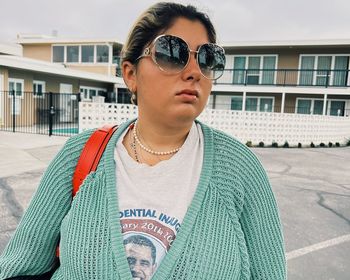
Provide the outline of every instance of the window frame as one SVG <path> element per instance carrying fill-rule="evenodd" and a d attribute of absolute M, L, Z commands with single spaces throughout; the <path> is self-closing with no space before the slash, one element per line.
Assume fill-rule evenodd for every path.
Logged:
<path fill-rule="evenodd" d="M 258 76 L 258 83 L 257 85 L 265 85 L 263 84 L 262 83 L 263 71 L 262 67 L 264 63 L 264 57 L 275 57 L 275 63 L 274 68 L 276 72 L 277 70 L 279 55 L 277 54 L 241 54 L 237 55 L 233 55 L 233 73 L 235 73 L 235 67 L 234 69 L 235 61 L 236 57 L 245 57 L 245 64 L 244 69 L 236 69 L 239 70 L 244 70 L 244 78 L 248 77 L 248 75 L 248 73 L 246 76 L 246 71 L 249 71 L 248 66 L 249 61 L 249 57 L 260 57 L 259 68 L 259 73 L 257 74 L 253 74 L 249 75 L 250 76 Z M 273 81 L 273 85 L 276 85 L 277 79 L 277 74 L 275 71 Z M 249 85 L 254 85 L 256 84 L 251 84 L 247 83 L 247 79 L 244 79 L 244 83 L 242 84 Z M 234 77 L 233 79 L 232 79 L 234 82 Z"/>
<path fill-rule="evenodd" d="M 110 45 L 106 44 L 96 44 L 95 47 L 95 63 L 100 65 L 101 64 L 108 64 L 110 60 Z M 104 61 L 100 62 L 97 60 L 98 56 L 97 54 L 97 50 L 99 46 L 107 47 L 107 61 Z"/>
<path fill-rule="evenodd" d="M 261 96 L 246 96 L 244 112 L 257 112 L 268 113 L 272 113 L 274 112 L 275 102 L 275 97 L 273 96 L 263 96 L 259 95 Z M 260 111 L 261 98 L 262 99 L 272 99 L 271 111 Z M 247 99 L 249 99 L 250 98 L 257 98 L 257 102 L 256 109 L 255 111 L 248 111 L 246 107 L 247 107 Z M 234 98 L 241 97 L 242 101 L 242 106 L 241 104 L 242 110 L 233 110 L 233 109 L 230 110 L 237 111 L 243 111 L 243 96 L 239 95 L 233 95 L 235 96 L 231 96 L 231 108 L 232 108 L 232 99 Z"/>
<path fill-rule="evenodd" d="M 314 114 L 314 105 L 315 101 L 324 101 L 324 99 L 320 98 L 312 98 L 302 97 L 298 97 L 296 98 L 295 109 L 295 114 L 299 114 L 301 113 L 297 113 L 298 104 L 298 100 L 311 100 L 311 105 L 310 109 L 311 113 L 309 114 L 304 114 L 307 115 L 317 115 L 321 116 L 323 115 L 323 111 L 322 114 Z M 327 99 L 326 110 L 326 114 L 324 115 L 330 116 L 331 102 L 334 101 L 338 101 L 345 102 L 344 110 L 346 110 L 346 104 L 347 100 L 345 99 Z M 344 114 L 345 116 L 345 111 Z"/>
<path fill-rule="evenodd" d="M 90 97 L 90 90 L 94 90 L 96 91 L 96 95 L 93 96 L 101 96 L 97 93 L 100 91 L 102 91 L 106 93 L 108 92 L 107 89 L 103 88 L 87 86 L 80 86 L 79 90 L 80 94 L 80 97 L 81 101 L 92 101 L 92 94 Z M 83 91 L 87 90 L 88 98 L 85 98 L 85 92 L 82 92 L 83 89 Z"/>
<path fill-rule="evenodd" d="M 51 62 L 54 63 L 65 63 L 66 59 L 66 49 L 65 45 L 59 44 L 54 44 L 52 45 L 51 46 Z M 63 61 L 58 61 L 56 62 L 52 59 L 54 59 L 54 47 L 63 47 Z"/>
<path fill-rule="evenodd" d="M 89 65 L 96 64 L 96 45 L 94 44 L 84 44 L 80 45 L 81 52 L 80 53 L 80 63 L 84 65 Z M 84 62 L 82 61 L 83 53 L 82 54 L 83 50 L 82 51 L 83 47 L 87 47 L 90 46 L 93 48 L 93 61 L 91 62 Z"/>
<path fill-rule="evenodd" d="M 34 98 L 45 98 L 44 92 L 45 93 L 46 91 L 46 82 L 44 81 L 37 80 L 33 80 L 33 94 Z M 41 85 L 42 87 L 42 94 L 40 95 L 38 95 L 35 89 L 35 88 L 37 85 Z"/>
<path fill-rule="evenodd" d="M 328 76 L 326 75 L 321 75 L 317 75 L 318 69 L 317 70 L 318 66 L 319 57 L 328 56 L 332 57 L 331 58 L 331 66 L 330 71 L 331 69 L 328 86 L 333 86 L 334 82 L 334 73 L 335 61 L 335 57 L 344 56 L 345 56 L 349 57 L 348 67 L 346 70 L 348 71 L 347 84 L 348 85 L 350 81 L 350 72 L 349 74 L 350 67 L 350 53 L 346 54 L 309 54 L 305 53 L 299 55 L 298 70 L 298 77 L 297 81 L 298 85 L 300 84 L 301 72 L 302 68 L 301 67 L 302 57 L 306 57 L 310 56 L 315 58 L 314 61 L 313 70 L 309 71 L 313 71 L 312 84 L 309 86 L 321 86 L 323 85 L 318 85 L 316 84 L 317 78 L 319 76 L 319 77 L 324 76 Z"/>
<path fill-rule="evenodd" d="M 15 96 L 15 98 L 25 99 L 24 98 L 24 79 L 14 78 L 8 78 L 8 96 L 9 98 L 13 98 Z M 16 84 L 17 83 L 21 84 L 22 90 L 21 89 L 21 93 L 20 95 L 16 95 L 16 91 L 14 96 L 11 94 L 10 93 L 10 82 L 12 82 Z"/>
<path fill-rule="evenodd" d="M 113 44 L 107 43 L 93 43 L 95 44 L 89 43 L 85 43 L 87 44 L 52 44 L 51 47 L 51 62 L 57 64 L 77 65 L 104 66 L 112 66 L 113 64 L 111 53 L 113 53 Z M 82 62 L 82 46 L 93 46 L 94 50 L 93 51 L 93 62 Z M 67 59 L 67 47 L 69 47 L 70 46 L 78 46 L 78 53 L 79 51 L 78 58 L 78 62 L 68 62 Z M 97 46 L 105 46 L 108 48 L 107 57 L 107 62 L 98 62 L 97 59 Z M 63 47 L 64 53 L 64 57 L 63 62 L 54 62 L 53 59 L 53 48 L 56 47 L 61 47 L 59 46 Z"/>
<path fill-rule="evenodd" d="M 65 48 L 66 57 L 65 58 L 65 63 L 70 64 L 80 64 L 81 62 L 81 46 L 76 44 L 68 44 L 64 46 Z M 76 62 L 72 62 L 68 61 L 68 47 L 78 47 L 78 61 Z"/>

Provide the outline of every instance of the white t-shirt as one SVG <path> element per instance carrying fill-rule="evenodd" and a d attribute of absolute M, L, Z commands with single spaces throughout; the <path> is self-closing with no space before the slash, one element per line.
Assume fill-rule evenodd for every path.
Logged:
<path fill-rule="evenodd" d="M 153 166 L 137 162 L 130 157 L 122 142 L 127 131 L 121 136 L 117 144 L 115 152 L 117 183 L 117 190 L 119 201 L 120 217 L 125 247 L 130 268 L 134 279 L 149 279 L 159 265 L 162 259 L 168 251 L 180 227 L 198 185 L 203 159 L 203 135 L 200 125 L 193 123 L 189 134 L 180 150 L 168 160 L 162 161 Z"/>

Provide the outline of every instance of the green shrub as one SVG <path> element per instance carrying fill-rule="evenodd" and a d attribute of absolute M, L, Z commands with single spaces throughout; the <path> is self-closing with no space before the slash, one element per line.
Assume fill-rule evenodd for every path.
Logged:
<path fill-rule="evenodd" d="M 340 143 L 338 142 L 335 143 L 336 147 L 340 147 Z"/>
<path fill-rule="evenodd" d="M 246 144 L 246 146 L 251 147 L 252 147 L 252 141 L 247 141 Z"/>
<path fill-rule="evenodd" d="M 328 144 L 328 147 L 332 147 L 333 145 L 332 141 L 331 143 L 330 141 Z"/>
<path fill-rule="evenodd" d="M 315 148 L 315 145 L 312 141 L 310 145 L 311 148 Z"/>
<path fill-rule="evenodd" d="M 322 141 L 320 144 L 320 147 L 325 147 L 326 146 Z"/>
<path fill-rule="evenodd" d="M 298 143 L 298 148 L 302 148 L 302 144 L 300 143 Z"/>
<path fill-rule="evenodd" d="M 278 148 L 278 143 L 276 142 L 272 142 L 272 147 L 277 148 Z"/>
<path fill-rule="evenodd" d="M 285 148 L 289 148 L 289 144 L 286 140 L 283 146 Z"/>
<path fill-rule="evenodd" d="M 259 147 L 264 147 L 264 142 L 259 142 Z"/>
<path fill-rule="evenodd" d="M 350 146 L 350 138 L 346 144 L 346 146 Z"/>

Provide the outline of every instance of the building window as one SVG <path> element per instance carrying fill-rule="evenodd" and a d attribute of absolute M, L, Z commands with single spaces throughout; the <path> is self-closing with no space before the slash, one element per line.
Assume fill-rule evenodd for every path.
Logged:
<path fill-rule="evenodd" d="M 109 47 L 106 45 L 97 45 L 96 48 L 96 62 L 101 63 L 108 63 L 109 61 Z"/>
<path fill-rule="evenodd" d="M 312 104 L 313 104 L 312 100 L 306 99 L 298 99 L 297 102 L 297 113 L 300 114 L 312 114 Z"/>
<path fill-rule="evenodd" d="M 277 55 L 265 55 L 259 56 L 256 55 L 252 56 L 234 56 L 233 84 L 243 84 L 256 85 L 260 84 L 267 85 L 271 85 L 275 84 L 275 72 L 277 59 Z"/>
<path fill-rule="evenodd" d="M 105 96 L 105 95 L 107 92 L 107 90 L 102 88 L 93 87 L 89 87 L 81 86 L 80 89 L 81 100 L 84 101 L 91 101 L 93 96 Z"/>
<path fill-rule="evenodd" d="M 247 97 L 246 99 L 245 110 L 248 111 L 258 111 L 259 106 L 258 105 L 258 97 Z"/>
<path fill-rule="evenodd" d="M 231 110 L 243 111 L 242 110 L 242 104 L 243 98 L 239 96 L 235 96 L 231 98 Z"/>
<path fill-rule="evenodd" d="M 34 97 L 44 97 L 45 88 L 46 84 L 44 81 L 33 81 L 33 91 Z"/>
<path fill-rule="evenodd" d="M 299 114 L 305 114 L 322 115 L 323 113 L 324 100 L 320 99 L 313 99 L 297 98 L 296 108 L 296 112 Z M 343 100 L 327 100 L 326 107 L 326 115 L 339 116 L 344 116 L 345 114 L 345 103 L 347 103 Z"/>
<path fill-rule="evenodd" d="M 260 98 L 259 103 L 259 111 L 262 112 L 272 112 L 273 110 L 273 98 Z"/>
<path fill-rule="evenodd" d="M 246 111 L 250 111 L 269 112 L 273 112 L 274 97 L 247 97 L 246 100 L 246 108 L 245 106 Z"/>
<path fill-rule="evenodd" d="M 348 70 L 349 62 L 349 56 L 335 56 L 334 63 L 333 81 L 332 85 L 335 86 L 346 86 L 349 72 L 346 70 Z"/>
<path fill-rule="evenodd" d="M 299 114 L 306 114 L 321 115 L 323 114 L 323 110 L 324 100 L 320 99 L 311 99 L 297 98 L 297 102 L 296 107 L 297 105 L 296 112 Z"/>
<path fill-rule="evenodd" d="M 301 55 L 300 62 L 299 81 L 299 85 L 303 85 L 308 86 L 312 85 L 321 86 L 346 86 L 348 77 L 349 57 L 348 55 Z"/>
<path fill-rule="evenodd" d="M 24 84 L 24 80 L 20 79 L 16 79 L 10 78 L 8 79 L 9 83 L 9 96 L 12 97 L 15 95 L 15 97 L 23 98 L 23 92 Z"/>
<path fill-rule="evenodd" d="M 246 76 L 247 82 L 247 84 L 257 85 L 259 84 L 260 74 L 260 67 L 261 57 L 257 57 L 253 56 L 255 57 L 248 57 L 247 78 Z"/>
<path fill-rule="evenodd" d="M 299 81 L 299 85 L 311 85 L 313 84 L 313 80 L 314 70 L 313 72 L 314 67 L 315 57 L 313 56 L 303 56 L 301 59 L 300 76 Z"/>
<path fill-rule="evenodd" d="M 64 53 L 65 47 L 63 46 L 53 46 L 53 62 L 62 62 L 62 64 L 65 60 L 64 59 Z"/>
<path fill-rule="evenodd" d="M 246 101 L 245 108 L 246 111 L 263 112 L 273 112 L 274 102 L 274 97 L 264 97 L 248 96 L 250 97 L 246 97 Z M 231 98 L 231 110 L 237 110 L 241 111 L 243 107 L 243 98 L 240 96 L 235 96 Z"/>
<path fill-rule="evenodd" d="M 67 62 L 70 63 L 78 63 L 79 61 L 79 46 L 67 46 Z"/>
<path fill-rule="evenodd" d="M 109 50 L 110 52 L 110 46 L 106 45 L 73 45 L 75 46 L 70 45 L 66 46 L 62 45 L 63 46 L 53 46 L 52 49 L 53 54 L 52 55 L 52 61 L 58 63 L 109 63 L 110 57 Z"/>
<path fill-rule="evenodd" d="M 331 99 L 330 104 L 328 109 L 329 115 L 336 116 L 344 116 L 345 106 L 345 101 L 340 101 L 332 100 Z"/>
<path fill-rule="evenodd" d="M 94 61 L 94 46 L 92 45 L 83 45 L 82 47 L 81 45 L 82 53 L 81 62 L 84 63 L 93 63 Z"/>

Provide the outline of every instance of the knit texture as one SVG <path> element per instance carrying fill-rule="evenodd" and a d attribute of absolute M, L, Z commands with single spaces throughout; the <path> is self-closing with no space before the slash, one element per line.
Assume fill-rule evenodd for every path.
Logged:
<path fill-rule="evenodd" d="M 204 136 L 204 158 L 200 181 L 177 236 L 168 253 L 160 264 L 151 280 L 230 279 L 256 279 L 281 280 L 286 279 L 286 266 L 281 226 L 276 203 L 265 172 L 257 159 L 247 147 L 225 134 L 201 124 Z M 114 152 L 116 141 L 129 123 L 122 124 L 112 137 L 97 169 L 86 178 L 72 202 L 72 176 L 81 151 L 92 131 L 88 131 L 69 139 L 63 148 L 51 163 L 42 178 L 39 187 L 13 236 L 0 259 L 0 279 L 21 275 L 33 275 L 46 272 L 52 267 L 57 243 L 60 238 L 60 266 L 51 279 L 99 279 L 128 280 L 132 279 L 126 257 L 121 233 L 115 171 Z"/>

